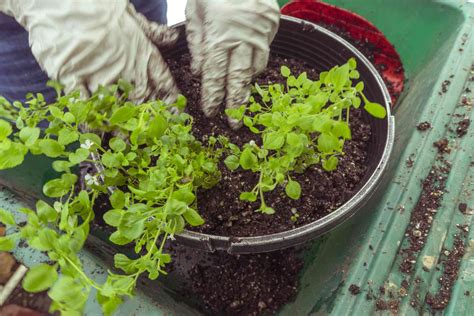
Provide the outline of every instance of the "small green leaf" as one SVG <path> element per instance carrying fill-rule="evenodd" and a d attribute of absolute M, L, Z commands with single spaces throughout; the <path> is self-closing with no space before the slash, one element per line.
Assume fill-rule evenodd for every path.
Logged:
<path fill-rule="evenodd" d="M 125 205 L 125 193 L 118 189 L 114 191 L 110 197 L 110 201 L 113 208 L 118 209 L 122 209 Z"/>
<path fill-rule="evenodd" d="M 108 168 L 117 168 L 121 166 L 121 163 L 117 155 L 109 151 L 107 151 L 101 156 L 101 160 L 104 166 Z"/>
<path fill-rule="evenodd" d="M 48 289 L 55 283 L 58 278 L 58 274 L 54 266 L 42 263 L 33 267 L 28 271 L 23 280 L 22 284 L 24 289 L 29 292 L 34 293 L 44 291 Z"/>
<path fill-rule="evenodd" d="M 53 169 L 58 172 L 70 172 L 72 165 L 69 161 L 59 160 L 55 160 L 57 161 L 53 161 Z"/>
<path fill-rule="evenodd" d="M 179 110 L 183 111 L 185 108 L 187 104 L 187 100 L 186 97 L 180 94 L 179 93 L 175 103 L 174 102 L 174 106 L 178 108 Z"/>
<path fill-rule="evenodd" d="M 102 311 L 105 316 L 109 316 L 114 314 L 115 310 L 123 303 L 123 301 L 120 297 L 113 295 L 115 296 L 107 296 L 103 295 L 99 292 L 97 295 L 97 300 L 99 303 L 101 307 Z"/>
<path fill-rule="evenodd" d="M 334 121 L 333 125 L 332 132 L 336 137 L 342 137 L 345 139 L 351 139 L 351 131 L 349 126 L 346 122 L 342 121 Z"/>
<path fill-rule="evenodd" d="M 0 143 L 0 170 L 12 168 L 22 164 L 26 154 L 28 150 L 24 144 L 18 143 L 14 143 L 7 139 Z"/>
<path fill-rule="evenodd" d="M 11 251 L 15 248 L 16 244 L 14 239 L 10 236 L 5 236 L 7 237 L 0 236 L 0 251 Z"/>
<path fill-rule="evenodd" d="M 60 144 L 55 140 L 51 139 L 43 139 L 39 141 L 39 147 L 42 153 L 49 157 L 53 158 L 57 158 L 59 156 L 64 152 L 64 146 Z"/>
<path fill-rule="evenodd" d="M 327 171 L 331 171 L 336 170 L 338 163 L 338 158 L 334 156 L 333 156 L 328 159 L 324 160 L 323 159 L 322 165 L 323 169 Z"/>
<path fill-rule="evenodd" d="M 364 90 L 364 82 L 361 81 L 357 83 L 355 87 L 356 91 L 361 92 Z"/>
<path fill-rule="evenodd" d="M 356 69 L 357 65 L 356 59 L 353 57 L 351 57 L 348 61 L 349 68 L 352 69 Z"/>
<path fill-rule="evenodd" d="M 199 226 L 205 223 L 204 222 L 204 221 L 197 211 L 192 208 L 188 207 L 186 211 L 183 215 L 183 216 L 188 223 L 192 226 Z"/>
<path fill-rule="evenodd" d="M 119 225 L 123 212 L 124 214 L 123 210 L 119 209 L 114 209 L 107 211 L 103 216 L 104 221 L 109 225 L 115 227 L 116 227 Z"/>
<path fill-rule="evenodd" d="M 387 113 L 386 114 L 386 109 L 381 105 L 377 103 L 370 102 L 366 102 L 364 108 L 368 113 L 377 118 L 382 119 L 386 117 Z"/>
<path fill-rule="evenodd" d="M 145 221 L 147 219 L 138 214 L 134 213 L 130 212 L 124 212 L 121 217 L 120 222 L 118 226 L 118 230 L 122 235 L 128 239 L 133 240 L 137 239 L 143 234 Z"/>
<path fill-rule="evenodd" d="M 64 128 L 60 130 L 58 134 L 58 143 L 62 145 L 68 145 L 78 140 L 79 138 L 79 134 L 75 131 L 68 128 Z M 71 113 L 66 113 L 69 114 Z"/>
<path fill-rule="evenodd" d="M 40 129 L 36 127 L 25 127 L 20 131 L 19 136 L 19 138 L 23 141 L 25 145 L 29 147 L 33 145 L 39 137 L 40 133 Z"/>
<path fill-rule="evenodd" d="M 61 197 L 73 189 L 73 187 L 77 180 L 77 176 L 73 174 L 63 174 L 60 179 L 54 179 L 47 182 L 43 187 L 43 192 L 46 196 L 50 197 L 57 198 Z"/>
<path fill-rule="evenodd" d="M 13 216 L 12 213 L 4 209 L 0 208 L 0 223 L 2 223 L 8 225 L 15 225 L 15 221 Z"/>
<path fill-rule="evenodd" d="M 135 270 L 135 261 L 122 254 L 118 253 L 120 254 L 115 254 L 114 259 L 114 266 L 117 268 L 122 269 L 125 273 L 130 274 L 134 272 Z"/>
<path fill-rule="evenodd" d="M 45 222 L 53 222 L 57 219 L 58 215 L 58 214 L 54 208 L 52 207 L 47 203 L 41 200 L 38 200 L 36 204 L 36 208 L 39 219 Z"/>
<path fill-rule="evenodd" d="M 153 138 L 151 139 L 155 138 L 159 139 L 165 133 L 168 128 L 168 123 L 166 119 L 166 118 L 159 114 L 154 117 L 154 119 L 149 123 L 148 128 L 148 137 Z"/>
<path fill-rule="evenodd" d="M 229 116 L 229 117 L 239 121 L 243 119 L 246 110 L 246 106 L 244 105 L 243 105 L 238 108 L 230 108 L 225 110 L 226 115 Z"/>
<path fill-rule="evenodd" d="M 301 194 L 301 188 L 300 184 L 296 181 L 290 179 L 287 184 L 285 188 L 285 191 L 287 195 L 291 198 L 296 200 L 300 198 Z"/>
<path fill-rule="evenodd" d="M 323 153 L 331 153 L 336 150 L 339 146 L 339 143 L 338 138 L 331 134 L 326 133 L 322 133 L 319 137 L 318 140 L 318 149 Z"/>
<path fill-rule="evenodd" d="M 125 245 L 131 243 L 133 239 L 130 239 L 126 237 L 118 231 L 116 231 L 110 235 L 109 240 L 113 243 L 119 245 Z"/>
<path fill-rule="evenodd" d="M 264 134 L 263 139 L 263 145 L 265 149 L 272 150 L 277 150 L 281 148 L 284 144 L 285 140 L 285 136 L 284 133 L 277 131 L 273 132 L 271 132 L 267 134 Z"/>
<path fill-rule="evenodd" d="M 259 209 L 262 213 L 269 215 L 271 215 L 275 213 L 275 210 L 272 208 L 266 205 L 262 205 Z"/>
<path fill-rule="evenodd" d="M 244 192 L 240 193 L 240 200 L 246 201 L 253 202 L 257 200 L 257 194 L 254 192 Z"/>
<path fill-rule="evenodd" d="M 10 123 L 2 119 L 0 119 L 0 141 L 2 141 L 6 139 L 12 132 L 12 127 Z"/>
<path fill-rule="evenodd" d="M 91 133 L 85 133 L 80 135 L 80 141 L 83 145 L 88 140 L 92 142 L 96 145 L 101 145 L 101 139 L 98 135 Z"/>
<path fill-rule="evenodd" d="M 132 117 L 133 117 L 136 111 L 136 107 L 130 104 L 126 104 L 114 111 L 110 119 L 110 123 L 114 125 L 116 125 L 127 121 Z"/>
<path fill-rule="evenodd" d="M 70 153 L 69 156 L 69 161 L 73 164 L 78 164 L 86 160 L 89 156 L 90 155 L 89 150 L 88 150 L 84 148 L 78 148 L 74 153 Z"/>
<path fill-rule="evenodd" d="M 59 119 L 62 119 L 63 115 L 63 111 L 58 108 L 59 107 L 53 106 L 49 106 L 49 108 L 48 108 L 52 116 Z"/>
<path fill-rule="evenodd" d="M 256 167 L 258 163 L 258 161 L 257 156 L 253 153 L 251 149 L 247 147 L 242 152 L 240 157 L 239 162 L 243 169 L 248 170 Z"/>
<path fill-rule="evenodd" d="M 233 171 L 237 169 L 238 168 L 240 164 L 239 162 L 239 158 L 238 157 L 234 155 L 229 155 L 224 161 L 225 165 L 231 170 Z"/>
<path fill-rule="evenodd" d="M 2 143 L 0 143 L 0 170 L 12 168 L 17 166 L 23 163 L 26 154 L 28 150 L 26 146 L 20 143 L 13 143 L 6 140 Z"/>
<path fill-rule="evenodd" d="M 74 277 L 63 275 L 52 287 L 48 292 L 48 296 L 55 302 L 59 302 L 62 306 L 67 306 L 67 310 L 68 312 L 64 315 L 73 316 L 78 316 L 82 313 L 75 312 L 83 309 L 89 295 L 90 289 L 85 288 L 81 282 L 81 278 Z"/>
<path fill-rule="evenodd" d="M 289 68 L 286 66 L 281 66 L 281 72 L 282 76 L 286 78 L 290 76 L 291 72 Z"/>
<path fill-rule="evenodd" d="M 190 205 L 195 200 L 195 196 L 193 192 L 189 189 L 185 188 L 182 188 L 178 190 L 174 192 L 173 191 L 172 198 L 185 203 L 185 204 Z"/>
<path fill-rule="evenodd" d="M 125 80 L 121 79 L 119 79 L 117 83 L 120 90 L 124 92 L 127 96 L 132 90 L 133 92 L 134 86 L 132 84 Z"/>
<path fill-rule="evenodd" d="M 70 124 L 75 123 L 76 119 L 74 115 L 72 113 L 68 112 L 66 112 L 63 117 L 64 122 L 68 123 Z"/>

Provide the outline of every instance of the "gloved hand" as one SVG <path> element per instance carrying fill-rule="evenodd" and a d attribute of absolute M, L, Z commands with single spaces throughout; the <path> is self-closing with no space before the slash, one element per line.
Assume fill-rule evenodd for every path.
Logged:
<path fill-rule="evenodd" d="M 136 88 L 129 97 L 135 101 L 159 98 L 170 103 L 176 98 L 178 91 L 168 67 L 154 44 L 161 46 L 170 45 L 177 39 L 178 33 L 165 27 L 149 21 L 142 15 L 136 12 L 135 8 L 125 0 L 102 1 L 92 0 L 69 1 L 61 0 L 0 0 L 0 10 L 14 17 L 29 33 L 29 40 L 32 52 L 42 68 L 51 79 L 57 80 L 64 84 L 66 92 L 79 89 L 85 98 L 100 86 L 114 83 L 121 78 L 131 82 Z"/>
<path fill-rule="evenodd" d="M 187 40 L 192 56 L 192 73 L 201 76 L 202 81 L 201 102 L 202 108 L 206 116 L 211 117 L 217 114 L 219 106 L 226 96 L 226 108 L 238 107 L 247 102 L 250 92 L 249 85 L 253 76 L 264 70 L 267 64 L 269 55 L 269 46 L 277 31 L 280 17 L 279 8 L 275 0 L 188 0 L 186 11 L 187 25 L 186 23 Z M 241 123 L 229 118 L 229 124 L 234 128 L 238 128 Z"/>

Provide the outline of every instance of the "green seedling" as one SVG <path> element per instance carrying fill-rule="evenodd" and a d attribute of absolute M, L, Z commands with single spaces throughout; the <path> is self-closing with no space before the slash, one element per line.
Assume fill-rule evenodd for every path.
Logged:
<path fill-rule="evenodd" d="M 382 118 L 386 116 L 385 108 L 379 104 L 368 101 L 363 92 L 364 87 L 363 82 L 354 83 L 359 77 L 355 59 L 350 59 L 347 63 L 320 74 L 319 80 L 315 81 L 308 78 L 306 72 L 294 77 L 287 66 L 281 66 L 281 75 L 286 78 L 286 85 L 274 84 L 264 86 L 254 85 L 254 95 L 250 99 L 250 103 L 237 109 L 228 109 L 225 113 L 237 120 L 242 120 L 244 125 L 263 140 L 259 147 L 254 140 L 245 145 L 241 151 L 236 150 L 226 158 L 225 163 L 229 169 L 234 170 L 239 167 L 259 174 L 259 181 L 253 189 L 240 195 L 240 199 L 252 202 L 260 199 L 259 211 L 268 214 L 274 213 L 273 209 L 266 204 L 263 193 L 274 190 L 279 185 L 285 186 L 286 195 L 292 199 L 299 199 L 301 195 L 301 185 L 290 176 L 295 172 L 300 173 L 310 166 L 320 163 L 325 171 L 332 171 L 337 168 L 340 156 L 344 155 L 343 149 L 345 141 L 351 139 L 350 118 L 350 110 L 359 108 L 363 101 L 365 110 L 374 117 Z"/>
<path fill-rule="evenodd" d="M 19 239 L 26 240 L 30 247 L 47 253 L 53 265 L 42 264 L 30 269 L 23 282 L 24 288 L 31 292 L 47 291 L 53 301 L 51 311 L 57 310 L 64 314 L 81 314 L 92 289 L 97 290 L 97 297 L 105 314 L 110 315 L 126 296 L 132 296 L 139 276 L 146 274 L 151 280 L 166 272 L 164 268 L 171 258 L 163 249 L 166 240 L 181 232 L 186 225 L 197 226 L 204 222 L 196 209 L 196 190 L 213 186 L 221 178 L 217 165 L 222 151 L 209 144 L 206 148 L 191 135 L 192 117 L 183 113 L 176 115 L 167 110 L 171 108 L 158 100 L 137 105 L 126 101 L 130 86 L 121 82 L 119 85 L 101 89 L 88 100 L 80 100 L 77 92 L 59 97 L 56 103 L 46 104 L 41 94 L 28 96 L 27 107 L 18 102 L 11 106 L 16 108 L 15 126 L 9 121 L 0 119 L 0 169 L 12 168 L 22 163 L 27 152 L 36 155 L 43 154 L 54 159 L 53 168 L 62 175 L 44 184 L 43 193 L 56 201 L 52 203 L 40 200 L 36 205 L 36 210 L 22 209 L 28 218 L 27 225 L 18 227 L 10 213 L 0 209 L 0 222 L 16 227 L 16 233 L 0 238 L 0 250 L 12 250 Z M 104 221 L 115 229 L 109 240 L 118 245 L 133 245 L 138 258 L 130 258 L 120 253 L 115 255 L 115 267 L 122 270 L 122 274 L 110 273 L 105 283 L 99 284 L 86 275 L 77 254 L 83 246 L 94 218 L 94 205 L 99 196 L 106 194 L 110 186 L 116 188 L 109 198 L 112 208 L 105 213 Z M 85 176 L 86 188 L 78 191 L 75 168 L 84 161 L 100 165 L 99 172 Z M 172 107 L 181 108 L 186 104 L 182 96 Z M 38 126 L 41 121 L 48 121 L 48 127 L 42 132 Z M 100 136 L 106 133 L 115 135 L 106 142 Z"/>

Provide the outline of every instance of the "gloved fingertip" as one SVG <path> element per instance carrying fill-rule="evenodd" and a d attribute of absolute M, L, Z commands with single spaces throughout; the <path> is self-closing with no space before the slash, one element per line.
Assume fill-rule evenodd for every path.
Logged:
<path fill-rule="evenodd" d="M 181 112 L 177 107 L 173 106 L 172 106 L 168 108 L 169 112 L 173 114 L 173 115 L 177 115 L 181 113 Z"/>
<path fill-rule="evenodd" d="M 204 113 L 206 117 L 211 118 L 216 116 L 218 112 L 219 107 L 216 105 L 204 105 L 203 107 L 202 105 L 202 110 Z"/>
<path fill-rule="evenodd" d="M 242 121 L 241 120 L 237 120 L 230 117 L 228 117 L 228 123 L 231 128 L 231 129 L 236 130 L 240 129 L 243 125 Z"/>
<path fill-rule="evenodd" d="M 180 33 L 178 29 L 172 28 L 167 28 L 166 31 L 164 31 L 161 37 L 159 42 L 157 44 L 159 47 L 170 46 L 175 44 L 179 37 Z"/>

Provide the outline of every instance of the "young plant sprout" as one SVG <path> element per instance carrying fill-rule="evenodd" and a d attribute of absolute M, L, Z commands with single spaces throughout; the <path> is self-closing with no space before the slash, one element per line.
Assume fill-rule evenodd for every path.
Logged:
<path fill-rule="evenodd" d="M 60 85 L 52 84 L 58 94 L 57 102 L 47 105 L 42 95 L 28 95 L 26 105 L 16 102 L 12 104 L 1 98 L 0 141 L 0 169 L 12 168 L 22 164 L 26 154 L 45 155 L 54 159 L 52 166 L 60 175 L 44 184 L 43 193 L 51 199 L 37 201 L 35 210 L 24 208 L 20 210 L 28 217 L 26 226 L 17 225 L 11 213 L 0 209 L 0 222 L 16 228 L 16 232 L 0 239 L 0 251 L 11 251 L 19 240 L 25 240 L 30 247 L 47 253 L 52 264 L 41 264 L 30 269 L 23 282 L 24 289 L 31 292 L 47 291 L 53 302 L 50 310 L 68 314 L 81 313 L 92 289 L 96 290 L 98 300 L 105 314 L 111 315 L 125 297 L 133 295 L 138 277 L 145 274 L 152 280 L 165 273 L 164 269 L 171 259 L 164 249 L 165 242 L 184 230 L 186 225 L 197 226 L 205 223 L 197 211 L 196 191 L 214 186 L 220 181 L 219 161 L 225 156 L 224 162 L 229 169 L 243 168 L 259 174 L 259 181 L 251 191 L 240 193 L 240 199 L 253 202 L 260 198 L 259 211 L 270 215 L 276 211 L 265 203 L 264 193 L 284 184 L 286 193 L 291 199 L 300 199 L 301 185 L 291 177 L 292 172 L 304 172 L 309 166 L 320 163 L 327 172 L 336 169 L 346 140 L 351 139 L 350 108 L 359 108 L 363 100 L 365 110 L 375 117 L 383 118 L 386 114 L 382 105 L 369 102 L 363 93 L 363 83 L 352 84 L 359 76 L 354 58 L 345 64 L 322 73 L 318 81 L 309 80 L 304 72 L 296 78 L 285 65 L 280 71 L 287 80 L 286 86 L 278 84 L 263 86 L 255 85 L 256 94 L 247 105 L 226 112 L 229 116 L 242 121 L 256 136 L 241 148 L 224 137 L 210 137 L 205 146 L 191 134 L 193 118 L 185 113 L 176 113 L 176 109 L 182 110 L 187 103 L 183 96 L 170 106 L 156 100 L 136 105 L 126 100 L 132 88 L 125 81 L 107 88 L 103 87 L 87 100 L 81 100 L 78 91 L 62 96 Z M 105 283 L 99 284 L 86 275 L 78 255 L 88 237 L 97 202 L 106 198 L 111 206 L 103 215 L 103 220 L 114 229 L 109 241 L 118 245 L 134 245 L 135 259 L 119 253 L 114 256 L 114 265 L 124 273 L 118 274 L 110 272 Z M 98 170 L 83 177 L 83 189 L 78 184 L 77 167 L 83 163 L 95 164 Z M 295 208 L 291 220 L 296 221 L 300 215 Z M 39 129 L 46 121 L 47 129 Z"/>
<path fill-rule="evenodd" d="M 286 86 L 279 84 L 272 84 L 265 86 L 254 85 L 256 96 L 250 98 L 250 103 L 237 109 L 228 109 L 225 113 L 237 120 L 243 120 L 244 125 L 262 138 L 262 145 L 258 146 L 252 141 L 245 145 L 242 151 L 236 150 L 224 160 L 228 168 L 234 170 L 240 167 L 259 174 L 259 181 L 251 191 L 241 193 L 240 199 L 253 202 L 260 198 L 259 211 L 271 215 L 276 211 L 265 203 L 264 193 L 275 189 L 277 185 L 284 185 L 286 194 L 293 199 L 299 199 L 301 195 L 301 185 L 290 176 L 291 172 L 302 172 L 311 165 L 320 163 L 325 171 L 332 171 L 337 168 L 339 156 L 344 155 L 343 149 L 345 140 L 351 139 L 350 120 L 350 110 L 359 108 L 363 99 L 365 111 L 377 118 L 383 118 L 387 115 L 384 107 L 379 104 L 368 101 L 363 92 L 364 86 L 362 81 L 354 85 L 353 81 L 359 78 L 355 59 L 351 58 L 347 63 L 320 74 L 319 80 L 315 81 L 308 79 L 305 72 L 296 77 L 292 75 L 289 68 L 285 66 L 281 66 L 281 73 L 286 79 Z"/>

